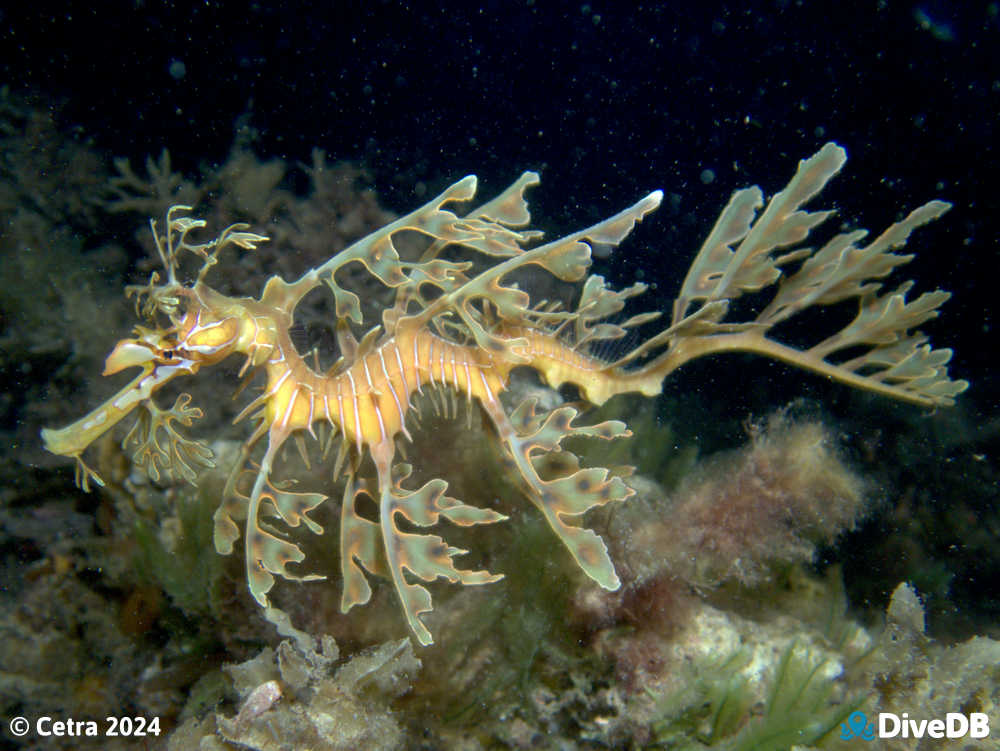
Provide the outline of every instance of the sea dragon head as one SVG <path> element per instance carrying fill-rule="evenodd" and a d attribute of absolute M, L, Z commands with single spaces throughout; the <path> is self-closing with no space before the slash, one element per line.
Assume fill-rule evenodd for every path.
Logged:
<path fill-rule="evenodd" d="M 202 366 L 215 364 L 229 355 L 236 347 L 240 326 L 239 317 L 232 312 L 231 300 L 202 283 L 207 272 L 217 261 L 219 251 L 231 244 L 250 250 L 269 238 L 245 231 L 248 225 L 234 223 L 211 242 L 196 244 L 188 239 L 188 232 L 205 226 L 205 222 L 181 214 L 191 207 L 174 205 L 166 213 L 165 231 L 161 235 L 154 220 L 150 224 L 154 241 L 167 276 L 163 284 L 155 271 L 147 284 L 127 287 L 126 296 L 136 296 L 136 314 L 153 325 L 135 327 L 132 337 L 120 340 L 106 359 L 103 375 L 111 375 L 128 368 L 141 368 L 132 381 L 90 413 L 62 429 L 43 429 L 41 435 L 47 451 L 77 459 L 76 483 L 86 491 L 91 479 L 103 486 L 101 478 L 83 462 L 81 455 L 87 447 L 138 407 L 142 407 L 137 421 L 122 445 L 133 445 L 136 459 L 156 481 L 161 471 L 173 471 L 191 482 L 197 474 L 192 465 L 211 466 L 211 452 L 201 443 L 189 440 L 178 433 L 177 424 L 187 426 L 202 415 L 201 410 L 189 406 L 190 396 L 182 393 L 170 409 L 160 409 L 151 398 L 156 391 L 178 376 L 195 374 Z M 204 262 L 195 282 L 189 286 L 177 280 L 178 256 L 184 250 L 199 256 Z"/>

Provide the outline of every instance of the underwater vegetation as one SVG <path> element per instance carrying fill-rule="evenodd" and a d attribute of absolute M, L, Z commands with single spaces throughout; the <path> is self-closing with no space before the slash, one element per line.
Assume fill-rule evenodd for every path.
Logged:
<path fill-rule="evenodd" d="M 703 667 L 705 674 L 691 676 L 688 685 L 680 696 L 658 697 L 660 709 L 669 719 L 653 724 L 653 732 L 657 744 L 670 748 L 673 740 L 683 744 L 693 736 L 705 746 L 763 751 L 787 749 L 793 746 L 813 746 L 832 733 L 864 702 L 866 696 L 844 697 L 838 694 L 839 685 L 835 681 L 842 669 L 838 662 L 792 643 L 780 655 L 775 672 L 767 689 L 767 698 L 754 721 L 746 721 L 758 699 L 745 672 L 752 658 L 751 654 L 742 651 Z"/>
<path fill-rule="evenodd" d="M 811 418 L 796 417 L 787 408 L 750 427 L 749 443 L 741 449 L 716 454 L 695 464 L 675 490 L 666 494 L 657 484 L 633 477 L 638 496 L 608 520 L 613 556 L 620 564 L 625 584 L 621 592 L 601 593 L 593 589 L 583 590 L 576 604 L 593 619 L 616 618 L 623 607 L 641 614 L 636 623 L 650 620 L 647 600 L 670 611 L 663 616 L 676 619 L 685 610 L 683 591 L 692 590 L 708 595 L 721 588 L 755 588 L 782 578 L 792 566 L 811 563 L 818 548 L 833 543 L 839 535 L 853 528 L 868 510 L 869 498 L 862 479 L 839 455 L 836 439 L 823 424 Z M 603 618 L 598 614 L 604 609 L 611 609 Z"/>
<path fill-rule="evenodd" d="M 752 426 L 749 445 L 733 455 L 715 456 L 689 475 L 675 494 L 673 504 L 659 517 L 664 533 L 651 533 L 650 547 L 654 549 L 669 538 L 671 547 L 663 552 L 663 565 L 695 586 L 713 587 L 729 580 L 752 586 L 767 578 L 775 563 L 811 562 L 817 545 L 829 545 L 843 532 L 851 529 L 864 511 L 866 495 L 862 479 L 850 470 L 836 454 L 836 439 L 824 425 L 814 421 L 795 421 L 779 412 L 764 425 Z"/>
<path fill-rule="evenodd" d="M 857 747 L 858 739 L 841 733 L 842 723 L 858 709 L 870 718 L 883 711 L 913 717 L 943 717 L 946 711 L 993 713 L 999 693 L 997 686 L 1000 643 L 982 637 L 949 647 L 935 643 L 924 635 L 924 609 L 912 588 L 902 583 L 893 594 L 881 630 L 867 631 L 844 616 L 845 601 L 835 575 L 819 588 L 826 592 L 811 604 L 827 603 L 831 609 L 823 618 L 821 609 L 810 615 L 798 612 L 813 628 L 782 633 L 781 625 L 765 629 L 729 618 L 711 638 L 725 651 L 727 643 L 738 645 L 730 652 L 709 653 L 693 639 L 676 640 L 685 659 L 670 662 L 680 675 L 647 692 L 652 714 L 663 713 L 652 725 L 652 748 L 773 749 L 806 748 L 843 749 Z M 879 747 L 893 749 L 986 749 L 994 746 L 990 738 L 937 740 L 928 738 L 878 739 Z M 726 632 L 735 627 L 740 636 Z"/>

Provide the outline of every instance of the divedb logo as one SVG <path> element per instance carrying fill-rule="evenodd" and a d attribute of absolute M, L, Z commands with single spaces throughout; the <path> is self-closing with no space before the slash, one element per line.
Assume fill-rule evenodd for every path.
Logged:
<path fill-rule="evenodd" d="M 895 738 L 962 738 L 966 737 L 977 739 L 989 737 L 990 732 L 988 715 L 984 713 L 947 713 L 943 719 L 913 719 L 905 712 L 900 715 L 884 712 L 878 714 L 877 723 L 871 723 L 864 712 L 855 711 L 842 723 L 840 737 L 844 740 L 855 738 L 867 741 L 873 740 L 877 737 L 882 739 Z"/>

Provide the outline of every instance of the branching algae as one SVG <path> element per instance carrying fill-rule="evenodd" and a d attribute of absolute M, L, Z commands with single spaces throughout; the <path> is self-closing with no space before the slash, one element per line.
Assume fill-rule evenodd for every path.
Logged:
<path fill-rule="evenodd" d="M 79 486 L 102 482 L 81 456 L 92 442 L 132 412 L 140 415 L 125 443 L 153 479 L 166 470 L 192 482 L 213 457 L 205 445 L 185 437 L 183 430 L 202 414 L 184 393 L 166 410 L 152 400 L 161 386 L 239 353 L 247 358 L 240 375 L 264 370 L 267 385 L 237 418 L 253 422 L 215 516 L 215 547 L 223 555 L 232 552 L 242 520 L 249 589 L 270 620 L 286 633 L 293 630 L 286 614 L 268 603 L 275 576 L 300 580 L 323 578 L 289 571 L 306 556 L 275 524 L 324 532 L 309 515 L 327 496 L 279 489 L 270 480 L 278 449 L 291 437 L 300 442 L 324 422 L 340 440 L 335 472 L 346 476 L 340 523 L 343 612 L 370 600 L 369 574 L 390 578 L 412 633 L 426 646 L 433 638 L 421 617 L 432 609 L 431 595 L 421 583 L 440 578 L 473 586 L 497 581 L 501 575 L 456 567 L 454 558 L 464 553 L 436 535 L 419 533 L 445 519 L 462 526 L 496 524 L 504 515 L 448 497 L 446 481 L 436 478 L 415 489 L 406 484 L 412 467 L 395 461 L 397 440 L 410 440 L 411 397 L 432 388 L 478 402 L 523 481 L 530 500 L 587 575 L 607 590 L 620 585 L 603 539 L 578 521 L 589 509 L 628 498 L 634 491 L 606 468 L 581 468 L 573 460 L 565 476 L 548 477 L 535 462 L 571 435 L 613 439 L 631 435 L 620 420 L 581 426 L 576 408 L 564 405 L 544 414 L 530 398 L 508 414 L 499 399 L 515 366 L 529 366 L 551 385 L 574 384 L 585 400 L 597 405 L 622 392 L 658 395 L 664 377 L 693 358 L 735 350 L 762 354 L 856 387 L 925 407 L 951 404 L 968 383 L 947 377 L 948 349 L 933 350 L 915 327 L 934 317 L 949 293 L 937 290 L 906 301 L 911 282 L 885 293 L 878 281 L 913 257 L 894 253 L 916 228 L 944 214 L 950 204 L 931 200 L 864 246 L 865 230 L 840 233 L 818 248 L 800 246 L 811 231 L 834 213 L 802 209 L 846 163 L 846 151 L 831 142 L 801 164 L 788 186 L 766 204 L 757 186 L 735 192 L 681 284 L 669 326 L 611 363 L 599 356 L 600 345 L 660 316 L 654 311 L 619 319 L 627 300 L 647 289 L 642 283 L 614 292 L 599 275 L 587 275 L 594 244 L 615 246 L 662 201 L 658 190 L 608 220 L 543 245 L 530 228 L 525 190 L 539 182 L 536 173 L 526 172 L 502 194 L 462 215 L 454 207 L 475 197 L 476 177 L 465 177 L 419 209 L 360 240 L 290 284 L 277 276 L 269 278 L 259 299 L 228 297 L 210 288 L 205 277 L 229 245 L 249 250 L 268 239 L 236 224 L 208 243 L 195 243 L 190 234 L 206 224 L 189 216 L 189 206 L 169 209 L 162 228 L 150 222 L 166 278 L 128 289 L 147 324 L 119 343 L 106 360 L 105 375 L 136 367 L 139 375 L 103 405 L 68 427 L 41 432 L 49 451 L 76 459 Z M 297 352 L 289 335 L 296 306 L 308 292 L 325 284 L 334 296 L 341 359 L 324 372 Z M 832 304 L 854 298 L 858 313 L 842 330 L 802 350 L 773 338 L 772 328 L 811 306 Z M 338 282 L 337 271 L 356 263 L 395 294 L 379 325 L 363 320 L 359 297 Z M 583 283 L 575 309 L 532 299 L 509 276 L 528 266 L 538 266 L 562 281 Z M 726 321 L 732 300 L 771 287 L 774 294 L 750 322 Z M 395 245 L 400 233 L 415 231 L 431 239 L 418 261 L 402 261 Z M 177 278 L 182 253 L 198 255 L 204 263 L 192 284 Z M 379 508 L 374 521 L 357 511 L 362 495 Z M 254 478 L 249 495 L 240 491 L 237 480 L 248 467 Z M 478 257 L 490 265 L 476 274 L 471 260 L 445 260 L 449 258 Z M 374 460 L 374 478 L 362 473 L 366 453 Z M 367 328 L 360 343 L 352 336 L 350 324 Z"/>

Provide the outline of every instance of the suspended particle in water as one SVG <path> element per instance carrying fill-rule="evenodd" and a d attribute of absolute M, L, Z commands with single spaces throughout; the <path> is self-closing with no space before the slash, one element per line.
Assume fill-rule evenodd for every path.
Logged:
<path fill-rule="evenodd" d="M 169 64 L 168 69 L 169 74 L 176 80 L 179 81 L 185 77 L 186 73 L 186 65 L 182 60 L 176 59 L 172 59 Z"/>

